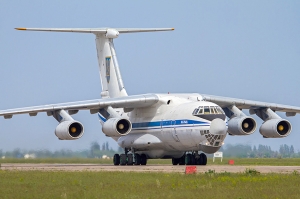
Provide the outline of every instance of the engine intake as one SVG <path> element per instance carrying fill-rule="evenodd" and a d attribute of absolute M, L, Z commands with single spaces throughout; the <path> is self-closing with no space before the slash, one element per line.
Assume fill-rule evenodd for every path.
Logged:
<path fill-rule="evenodd" d="M 235 117 L 229 120 L 228 123 L 228 133 L 231 135 L 249 135 L 253 133 L 256 129 L 256 122 L 253 118 L 245 116 L 243 117 Z"/>
<path fill-rule="evenodd" d="M 289 121 L 282 119 L 270 119 L 272 120 L 268 120 L 263 123 L 259 130 L 261 135 L 262 135 L 266 138 L 279 138 L 288 136 L 290 134 L 292 127 Z"/>
<path fill-rule="evenodd" d="M 104 123 L 102 127 L 102 130 L 104 134 L 110 137 L 117 137 L 126 135 L 131 131 L 132 127 L 132 125 L 130 121 L 126 119 L 122 118 L 111 118 Z"/>
<path fill-rule="evenodd" d="M 80 122 L 76 121 L 63 121 L 65 122 L 61 122 L 56 128 L 55 131 L 55 135 L 61 140 L 72 140 L 76 139 L 81 138 L 84 132 L 84 128 L 82 124 Z"/>

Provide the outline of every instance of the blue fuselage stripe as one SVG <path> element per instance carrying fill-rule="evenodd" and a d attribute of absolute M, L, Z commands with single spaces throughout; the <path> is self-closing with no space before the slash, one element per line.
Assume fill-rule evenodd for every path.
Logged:
<path fill-rule="evenodd" d="M 135 130 L 149 130 L 165 128 L 186 128 L 204 126 L 210 126 L 210 124 L 211 123 L 202 121 L 185 119 L 181 119 L 177 120 L 168 120 L 158 121 L 144 122 L 140 122 L 132 123 L 132 129 Z M 99 119 L 105 122 L 107 121 L 99 112 L 98 115 Z"/>
<path fill-rule="evenodd" d="M 167 128 L 172 128 L 177 127 L 175 128 L 183 127 L 187 127 L 204 126 L 208 126 L 211 124 L 207 122 L 205 122 L 194 120 L 188 120 L 184 119 L 182 120 L 170 120 L 162 121 L 146 122 L 136 123 L 132 123 L 132 128 L 138 130 L 154 129 Z"/>

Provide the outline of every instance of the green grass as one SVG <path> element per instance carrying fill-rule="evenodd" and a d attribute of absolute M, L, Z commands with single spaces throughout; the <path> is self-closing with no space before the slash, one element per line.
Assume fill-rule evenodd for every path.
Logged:
<path fill-rule="evenodd" d="M 230 159 L 234 160 L 234 164 L 237 165 L 261 165 L 280 166 L 300 166 L 300 158 L 257 158 L 224 158 L 222 162 L 221 162 L 220 158 L 216 158 L 214 163 L 212 160 L 212 158 L 209 158 L 207 164 L 210 165 L 226 165 Z"/>
<path fill-rule="evenodd" d="M 217 173 L 210 171 L 205 174 L 192 174 L 188 175 L 176 173 L 145 173 L 123 172 L 93 172 L 85 171 L 81 172 L 45 171 L 8 171 L 0 170 L 0 198 L 144 198 L 223 198 L 300 198 L 300 177 L 298 173 L 288 174 L 269 174 L 263 175 L 258 173 L 253 170 L 238 174 L 228 173 Z"/>
<path fill-rule="evenodd" d="M 207 164 L 210 165 L 227 165 L 229 160 L 229 159 L 233 159 L 235 161 L 235 165 L 262 165 L 285 166 L 300 166 L 300 158 L 281 158 L 283 159 L 275 158 L 224 158 L 222 162 L 218 157 L 213 163 L 212 158 L 209 158 Z M 82 158 L 48 158 L 28 159 L 24 159 L 9 158 L 5 159 L 0 159 L 0 164 L 3 163 L 69 163 L 92 164 L 112 164 L 112 159 L 108 160 L 104 159 Z M 169 159 L 154 159 L 152 160 L 148 160 L 148 164 L 165 165 L 171 165 L 171 160 Z"/>

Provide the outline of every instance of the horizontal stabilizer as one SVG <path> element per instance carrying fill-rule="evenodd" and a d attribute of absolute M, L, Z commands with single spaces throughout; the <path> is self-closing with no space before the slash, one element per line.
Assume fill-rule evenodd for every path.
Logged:
<path fill-rule="evenodd" d="M 67 32 L 86 33 L 90 33 L 99 34 L 103 33 L 103 34 L 107 33 L 107 30 L 111 29 L 116 30 L 120 33 L 127 33 L 146 32 L 167 31 L 171 31 L 175 29 L 173 28 L 14 28 L 17 30 L 37 31 L 43 31 L 62 32 Z"/>

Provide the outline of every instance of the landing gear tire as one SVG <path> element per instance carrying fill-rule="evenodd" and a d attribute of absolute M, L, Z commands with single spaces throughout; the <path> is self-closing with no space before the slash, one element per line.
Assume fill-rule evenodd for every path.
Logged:
<path fill-rule="evenodd" d="M 147 163 L 147 158 L 145 154 L 142 154 L 141 157 L 141 165 L 146 165 Z"/>
<path fill-rule="evenodd" d="M 113 161 L 114 165 L 119 165 L 120 163 L 120 155 L 118 154 L 114 154 Z"/>
<path fill-rule="evenodd" d="M 194 154 L 192 154 L 191 159 L 191 165 L 196 165 L 196 159 Z"/>
<path fill-rule="evenodd" d="M 201 165 L 201 161 L 202 161 L 199 155 L 196 159 L 196 165 Z"/>
<path fill-rule="evenodd" d="M 135 154 L 135 160 L 134 165 L 140 165 L 141 163 L 141 156 L 139 154 Z"/>
<path fill-rule="evenodd" d="M 200 165 L 206 165 L 207 163 L 207 156 L 203 153 L 201 153 L 200 156 L 199 161 Z"/>
<path fill-rule="evenodd" d="M 178 165 L 180 161 L 180 158 L 172 158 L 172 164 L 174 165 Z"/>
<path fill-rule="evenodd" d="M 187 165 L 191 165 L 192 163 L 192 154 L 186 154 L 185 161 L 186 166 Z"/>
<path fill-rule="evenodd" d="M 203 165 L 206 165 L 207 163 L 207 157 L 203 152 Z"/>
<path fill-rule="evenodd" d="M 126 166 L 127 160 L 126 154 L 121 154 L 120 157 L 120 165 L 124 166 L 125 164 Z"/>
<path fill-rule="evenodd" d="M 127 157 L 127 165 L 133 165 L 133 155 L 132 154 L 128 154 Z"/>
<path fill-rule="evenodd" d="M 184 155 L 180 158 L 179 163 L 179 165 L 185 165 L 185 155 Z"/>

